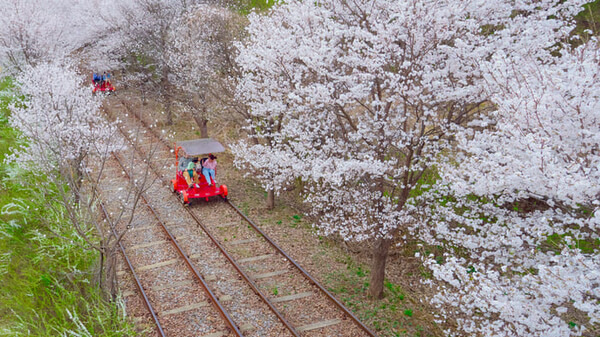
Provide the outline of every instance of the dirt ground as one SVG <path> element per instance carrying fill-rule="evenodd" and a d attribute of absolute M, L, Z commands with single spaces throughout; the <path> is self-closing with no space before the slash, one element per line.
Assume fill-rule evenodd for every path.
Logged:
<path fill-rule="evenodd" d="M 431 279 L 431 275 L 414 256 L 416 245 L 393 247 L 389 257 L 386 271 L 385 298 L 381 300 L 372 300 L 365 295 L 369 280 L 369 243 L 345 243 L 337 238 L 321 237 L 311 224 L 317 220 L 304 217 L 306 207 L 299 196 L 299 187 L 276 197 L 276 207 L 272 210 L 266 209 L 266 193 L 255 180 L 246 173 L 233 167 L 233 155 L 227 151 L 218 155 L 218 184 L 227 184 L 229 191 L 229 199 L 244 212 L 293 258 L 357 315 L 363 322 L 381 336 L 444 336 L 443 329 L 448 328 L 450 323 L 435 324 L 433 314 L 436 310 L 426 302 L 431 293 L 429 286 L 423 285 L 422 280 Z M 135 112 L 142 111 L 143 119 L 156 122 L 156 127 L 172 135 L 174 141 L 200 138 L 198 127 L 189 116 L 175 115 L 174 125 L 166 127 L 161 105 L 151 102 L 143 105 L 136 94 L 121 92 L 111 100 L 124 100 Z M 233 120 L 209 124 L 209 136 L 218 140 L 226 147 L 244 136 Z"/>

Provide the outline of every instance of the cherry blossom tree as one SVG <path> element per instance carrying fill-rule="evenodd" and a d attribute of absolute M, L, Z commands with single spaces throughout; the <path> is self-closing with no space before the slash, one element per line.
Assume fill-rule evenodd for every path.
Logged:
<path fill-rule="evenodd" d="M 81 22 L 81 27 L 78 27 L 78 32 L 84 36 L 82 44 L 74 53 L 80 67 L 91 72 L 116 72 L 120 68 L 122 69 L 131 49 L 129 45 L 130 41 L 129 31 L 122 28 L 127 26 L 128 22 L 127 11 L 122 8 L 128 8 L 133 0 L 111 0 L 93 1 L 71 0 L 78 4 L 76 8 L 73 4 L 69 9 L 73 20 L 77 19 L 77 22 Z"/>
<path fill-rule="evenodd" d="M 173 0 L 166 1 L 152 0 L 132 0 L 121 6 L 121 14 L 125 19 L 121 28 L 125 33 L 126 38 L 124 45 L 128 49 L 132 65 L 136 65 L 138 70 L 148 72 L 147 76 L 141 76 L 142 80 L 151 83 L 159 100 L 164 104 L 167 124 L 171 125 L 173 121 L 173 105 L 176 99 L 173 82 L 173 72 L 169 58 L 173 55 L 172 50 L 174 46 L 172 31 L 177 28 L 179 21 L 198 1 Z"/>
<path fill-rule="evenodd" d="M 331 0 L 314 2 L 296 2 L 276 7 L 266 15 L 250 15 L 249 40 L 241 50 L 238 61 L 245 72 L 237 93 L 247 100 L 254 118 L 251 122 L 261 144 L 240 143 L 235 151 L 239 161 L 252 167 L 265 187 L 280 190 L 293 178 L 300 177 L 307 183 L 306 198 L 318 220 L 318 226 L 325 234 L 338 234 L 346 240 L 369 241 L 373 243 L 370 295 L 381 297 L 388 249 L 397 240 L 414 238 L 414 224 L 422 224 L 422 199 L 416 189 L 422 176 L 434 169 L 464 135 L 481 128 L 495 106 L 490 105 L 489 77 L 484 76 L 484 61 L 502 52 L 507 55 L 531 49 L 531 56 L 546 60 L 552 53 L 551 48 L 570 31 L 561 18 L 575 14 L 580 3 L 553 1 L 496 1 L 492 2 L 428 1 L 375 1 L 367 3 Z M 447 183 L 441 179 L 432 190 L 441 190 Z"/>
<path fill-rule="evenodd" d="M 235 71 L 236 66 L 233 59 L 235 48 L 232 43 L 242 30 L 242 19 L 235 13 L 225 8 L 214 5 L 199 5 L 192 8 L 182 16 L 170 34 L 173 46 L 169 51 L 169 64 L 174 76 L 174 83 L 181 97 L 178 101 L 183 107 L 185 111 L 189 111 L 200 128 L 201 137 L 208 137 L 208 121 L 217 116 L 221 116 L 229 110 L 235 110 L 236 106 L 229 83 L 238 77 Z"/>
<path fill-rule="evenodd" d="M 116 255 L 118 251 L 118 243 L 126 231 L 122 231 L 116 234 L 99 219 L 96 207 L 99 201 L 98 184 L 106 161 L 112 152 L 123 148 L 123 140 L 118 136 L 115 124 L 107 122 L 100 112 L 102 100 L 99 96 L 93 96 L 89 87 L 85 85 L 85 78 L 77 74 L 73 65 L 65 62 L 40 63 L 36 66 L 28 66 L 17 78 L 23 101 L 12 104 L 9 122 L 23 134 L 22 146 L 14 149 L 8 160 L 14 161 L 32 174 L 43 175 L 48 183 L 37 187 L 48 201 L 48 207 L 62 206 L 58 211 L 66 213 L 77 233 L 88 245 L 82 249 L 94 249 L 98 251 L 100 259 L 98 274 L 99 283 L 114 299 L 117 293 L 116 282 Z M 139 200 L 139 195 L 149 184 L 146 180 L 146 176 L 140 176 L 137 186 L 129 188 L 127 196 L 118 200 L 121 204 L 122 214 L 115 214 L 114 225 L 122 220 L 126 225 L 133 223 L 135 206 Z M 55 235 L 60 237 L 60 231 L 53 230 L 55 224 L 48 224 L 47 229 Z"/>
<path fill-rule="evenodd" d="M 47 62 L 63 58 L 83 48 L 96 38 L 99 32 L 106 31 L 105 23 L 94 18 L 98 10 L 97 4 L 89 1 L 74 0 L 64 1 L 52 0 L 39 2 L 23 0 L 8 0 L 3 2 L 2 7 L 3 12 L 0 18 L 0 60 L 5 68 L 11 73 L 22 71 L 26 65 L 35 65 L 41 62 Z"/>
<path fill-rule="evenodd" d="M 319 227 L 327 234 L 339 234 L 346 240 L 373 241 L 370 294 L 381 297 L 388 249 L 405 226 L 412 221 L 411 190 L 439 152 L 445 148 L 454 124 L 469 122 L 473 109 L 486 99 L 478 84 L 477 68 L 466 60 L 480 52 L 474 45 L 485 37 L 478 33 L 483 21 L 476 16 L 466 20 L 464 13 L 470 11 L 467 3 L 415 1 L 402 2 L 378 1 L 367 4 L 338 1 L 318 2 L 297 2 L 275 8 L 268 16 L 250 15 L 249 42 L 237 59 L 246 72 L 238 92 L 249 101 L 254 118 L 253 125 L 258 138 L 265 140 L 264 144 L 252 145 L 241 143 L 236 153 L 239 159 L 253 166 L 266 188 L 281 189 L 286 181 L 298 176 L 311 183 L 305 198 L 319 218 Z M 493 8 L 482 6 L 480 11 L 491 12 Z"/>
<path fill-rule="evenodd" d="M 73 181 L 79 181 L 82 177 L 86 158 L 91 154 L 99 155 L 110 151 L 102 149 L 107 147 L 116 130 L 114 126 L 109 125 L 99 113 L 100 106 L 102 102 L 100 97 L 91 95 L 90 88 L 83 85 L 84 79 L 76 73 L 71 64 L 64 65 L 60 62 L 44 63 L 34 67 L 29 67 L 17 78 L 26 101 L 13 106 L 10 122 L 13 126 L 23 132 L 23 136 L 30 140 L 27 147 L 16 151 L 14 159 L 25 166 L 34 165 L 44 172 L 74 175 Z"/>
<path fill-rule="evenodd" d="M 428 216 L 428 230 L 421 228 L 428 243 L 452 247 L 461 247 L 462 257 L 447 253 L 445 263 L 439 264 L 428 257 L 424 257 L 437 278 L 445 282 L 434 299 L 443 317 L 458 317 L 459 328 L 471 334 L 517 336 L 554 336 L 587 335 L 600 330 L 600 298 L 599 249 L 596 243 L 600 240 L 600 122 L 600 77 L 598 71 L 600 64 L 600 47 L 596 38 L 572 50 L 567 44 L 551 55 L 552 50 L 538 51 L 525 49 L 518 53 L 497 53 L 482 65 L 486 72 L 486 90 L 497 109 L 479 124 L 485 128 L 469 131 L 457 138 L 459 150 L 441 172 L 449 190 L 436 192 L 438 198 L 452 197 Z"/>
<path fill-rule="evenodd" d="M 236 92 L 239 101 L 246 101 L 249 109 L 249 116 L 245 116 L 248 124 L 249 143 L 243 139 L 230 147 L 235 157 L 235 165 L 251 172 L 253 176 L 259 180 L 262 186 L 267 192 L 267 199 L 266 203 L 267 209 L 273 209 L 275 205 L 275 195 L 279 193 L 293 177 L 292 162 L 288 157 L 287 151 L 278 149 L 283 137 L 281 134 L 286 110 L 286 103 L 275 101 L 275 97 L 280 97 L 281 93 L 277 90 L 289 86 L 284 78 L 275 74 L 277 68 L 268 69 L 260 68 L 267 73 L 257 71 L 253 64 L 256 60 L 249 57 L 245 53 L 256 46 L 249 44 L 241 48 L 241 53 L 237 59 L 244 75 L 238 84 Z M 274 103 L 267 109 L 261 108 L 268 103 Z M 271 86 L 261 86 L 261 84 L 269 82 Z M 273 101 L 268 100 L 273 97 Z"/>

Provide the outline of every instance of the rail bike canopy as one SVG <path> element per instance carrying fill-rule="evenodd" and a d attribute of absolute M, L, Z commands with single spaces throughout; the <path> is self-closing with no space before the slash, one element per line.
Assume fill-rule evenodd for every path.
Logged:
<path fill-rule="evenodd" d="M 185 155 L 193 157 L 199 156 L 211 153 L 217 153 L 225 151 L 225 149 L 222 144 L 215 140 L 211 138 L 202 138 L 193 140 L 181 141 L 176 143 L 176 156 L 180 149 L 184 151 Z"/>

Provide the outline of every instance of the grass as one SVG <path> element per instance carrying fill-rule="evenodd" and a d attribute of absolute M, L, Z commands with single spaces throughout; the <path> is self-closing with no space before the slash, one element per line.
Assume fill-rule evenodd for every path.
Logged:
<path fill-rule="evenodd" d="M 297 214 L 296 214 L 292 216 L 291 226 L 292 228 L 296 228 L 301 222 L 302 216 Z"/>
<path fill-rule="evenodd" d="M 262 12 L 268 10 L 276 4 L 280 3 L 280 0 L 238 0 L 236 5 L 233 7 L 236 7 L 240 14 L 246 15 L 254 11 L 258 12 Z"/>
<path fill-rule="evenodd" d="M 590 29 L 596 36 L 600 31 L 600 25 L 598 24 L 600 20 L 600 0 L 595 0 L 597 1 L 590 2 L 583 6 L 583 10 L 575 17 L 577 24 L 575 31 L 575 33 L 582 34 L 585 29 Z"/>
<path fill-rule="evenodd" d="M 5 78 L 0 81 L 0 267 L 0 336 L 18 336 L 22 335 L 43 336 L 69 335 L 74 336 L 127 336 L 136 334 L 125 318 L 121 303 L 110 303 L 104 300 L 101 292 L 93 281 L 94 262 L 98 260 L 96 253 L 79 247 L 82 243 L 58 207 L 46 207 L 47 202 L 34 186 L 43 183 L 43 176 L 28 173 L 3 162 L 10 148 L 16 145 L 18 133 L 8 126 L 8 106 L 12 98 L 11 92 L 13 85 L 11 79 Z M 49 231 L 49 227 L 63 237 L 59 239 Z"/>
<path fill-rule="evenodd" d="M 560 253 L 563 247 L 566 243 L 565 238 L 570 236 L 572 244 L 566 245 L 572 249 L 576 248 L 581 250 L 582 253 L 587 254 L 593 254 L 600 251 L 600 239 L 596 238 L 596 239 L 591 238 L 587 239 L 577 239 L 570 233 L 566 233 L 561 235 L 554 233 L 548 237 L 544 243 L 537 249 L 544 251 L 554 251 L 556 255 Z"/>
<path fill-rule="evenodd" d="M 12 97 L 9 97 L 9 93 L 10 93 L 13 86 L 13 82 L 11 78 L 5 76 L 0 82 L 0 163 L 3 163 L 6 156 L 11 146 L 15 145 L 15 140 L 18 135 L 16 131 L 8 127 L 8 116 L 7 112 L 8 110 L 8 106 L 12 100 Z"/>
<path fill-rule="evenodd" d="M 365 266 L 357 264 L 349 258 L 346 261 L 346 270 L 332 272 L 326 276 L 325 282 L 331 292 L 337 295 L 347 307 L 357 314 L 359 319 L 373 326 L 379 336 L 432 336 L 437 334 L 430 331 L 426 331 L 419 323 L 425 319 L 420 317 L 412 300 L 408 298 L 402 287 L 387 280 L 384 283 L 384 299 L 377 301 L 368 300 L 365 295 L 369 285 L 369 271 Z"/>

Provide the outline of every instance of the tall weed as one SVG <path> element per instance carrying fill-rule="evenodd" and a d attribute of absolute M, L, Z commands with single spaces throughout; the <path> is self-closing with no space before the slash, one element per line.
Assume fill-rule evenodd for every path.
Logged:
<path fill-rule="evenodd" d="M 17 145 L 18 132 L 8 126 L 8 103 L 12 98 L 12 80 L 2 79 L 0 83 L 0 336 L 130 336 L 136 334 L 124 315 L 123 304 L 107 302 L 93 281 L 94 265 L 98 259 L 97 253 L 87 248 L 64 216 L 64 212 L 56 203 L 47 208 L 48 202 L 36 187 L 46 183 L 41 172 L 28 172 L 3 162 L 11 146 Z"/>

